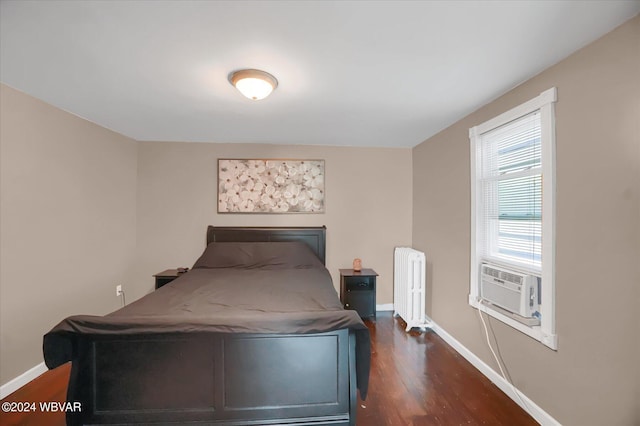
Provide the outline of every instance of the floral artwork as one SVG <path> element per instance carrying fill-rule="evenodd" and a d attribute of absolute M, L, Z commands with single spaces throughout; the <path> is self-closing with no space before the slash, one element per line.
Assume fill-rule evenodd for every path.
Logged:
<path fill-rule="evenodd" d="M 219 159 L 218 164 L 218 212 L 223 213 L 324 213 L 324 160 L 267 160 Z"/>

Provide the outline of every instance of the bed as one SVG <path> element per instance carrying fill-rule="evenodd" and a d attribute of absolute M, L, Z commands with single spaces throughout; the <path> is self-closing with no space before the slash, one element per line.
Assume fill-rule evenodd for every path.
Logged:
<path fill-rule="evenodd" d="M 187 424 L 244 425 L 273 424 L 318 425 L 355 425 L 357 389 L 364 400 L 367 392 L 370 357 L 369 331 L 354 311 L 343 310 L 325 266 L 325 228 L 243 228 L 210 226 L 207 231 L 207 248 L 191 270 L 165 286 L 129 305 L 104 317 L 82 315 L 66 318 L 44 336 L 43 350 L 47 367 L 54 368 L 68 361 L 72 362 L 67 398 L 68 402 L 81 402 L 82 411 L 67 412 L 67 424 Z"/>

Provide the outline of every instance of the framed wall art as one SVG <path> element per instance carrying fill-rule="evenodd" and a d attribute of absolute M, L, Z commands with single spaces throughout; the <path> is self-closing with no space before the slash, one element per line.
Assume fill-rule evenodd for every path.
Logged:
<path fill-rule="evenodd" d="M 258 159 L 218 159 L 218 213 L 324 213 L 325 205 L 325 173 L 324 160 Z"/>

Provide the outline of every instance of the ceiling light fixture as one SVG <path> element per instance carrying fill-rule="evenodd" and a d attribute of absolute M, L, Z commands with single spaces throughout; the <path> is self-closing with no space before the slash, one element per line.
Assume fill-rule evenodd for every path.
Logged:
<path fill-rule="evenodd" d="M 276 78 L 267 72 L 255 69 L 245 69 L 232 72 L 228 78 L 230 83 L 235 87 L 246 97 L 253 100 L 260 100 L 265 98 L 278 86 L 278 82 Z"/>

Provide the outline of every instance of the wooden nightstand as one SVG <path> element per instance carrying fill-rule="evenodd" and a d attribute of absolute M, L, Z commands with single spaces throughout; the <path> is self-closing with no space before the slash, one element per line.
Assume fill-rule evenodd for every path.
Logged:
<path fill-rule="evenodd" d="M 349 309 L 356 310 L 361 318 L 376 318 L 376 278 L 378 275 L 374 270 L 363 268 L 359 273 L 351 269 L 340 269 L 340 298 L 345 309 Z"/>
<path fill-rule="evenodd" d="M 154 275 L 155 279 L 155 288 L 156 290 L 172 281 L 183 273 L 179 273 L 177 269 L 168 269 Z"/>

